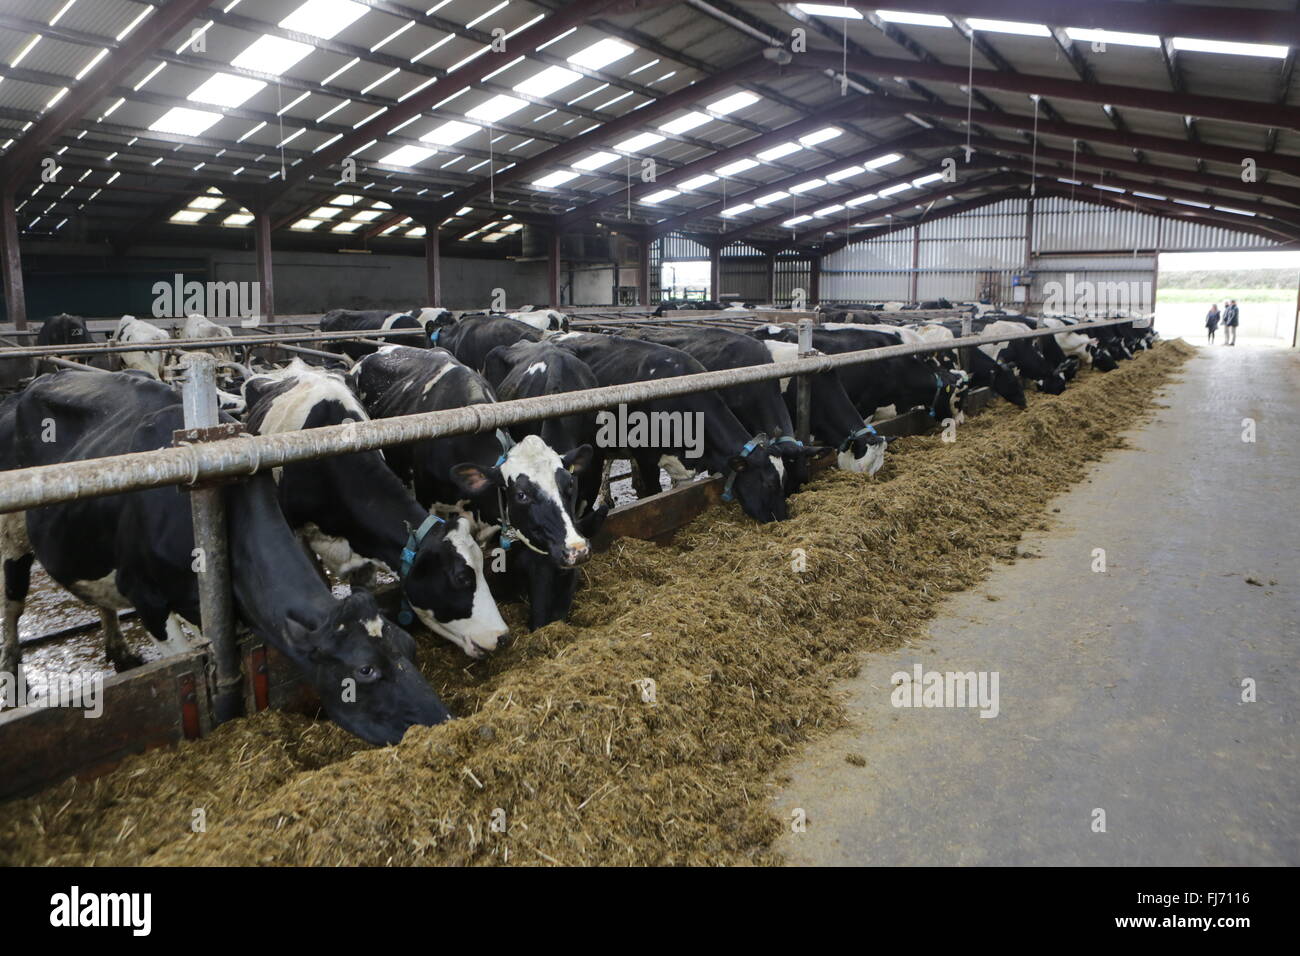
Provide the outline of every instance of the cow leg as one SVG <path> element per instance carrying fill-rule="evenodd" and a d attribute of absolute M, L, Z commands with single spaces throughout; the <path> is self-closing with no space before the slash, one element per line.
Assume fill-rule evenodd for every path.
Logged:
<path fill-rule="evenodd" d="M 16 688 L 19 684 L 21 655 L 19 635 L 19 621 L 24 608 L 30 584 L 30 572 L 34 557 L 27 539 L 25 514 L 19 513 L 0 517 L 0 560 L 3 564 L 4 580 L 4 599 L 3 616 L 0 622 L 0 675 L 10 675 Z M 0 700 L 0 707 L 7 703 Z"/>
<path fill-rule="evenodd" d="M 121 630 L 117 612 L 111 609 L 98 608 L 105 639 L 105 648 L 107 658 L 117 671 L 121 672 L 144 664 L 144 659 L 129 649 Z"/>
<path fill-rule="evenodd" d="M 659 473 L 659 455 L 657 451 L 651 450 L 630 453 L 633 466 L 633 485 L 639 499 L 644 499 L 663 491 Z"/>

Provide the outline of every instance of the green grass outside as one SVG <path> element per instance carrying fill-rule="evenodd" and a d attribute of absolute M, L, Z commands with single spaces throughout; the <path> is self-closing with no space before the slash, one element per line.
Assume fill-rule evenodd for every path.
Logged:
<path fill-rule="evenodd" d="M 1221 302 L 1227 299 L 1234 299 L 1240 303 L 1265 303 L 1280 302 L 1295 303 L 1298 290 L 1281 288 L 1271 289 L 1247 289 L 1243 290 L 1219 289 L 1160 288 L 1157 292 L 1156 303 Z"/>

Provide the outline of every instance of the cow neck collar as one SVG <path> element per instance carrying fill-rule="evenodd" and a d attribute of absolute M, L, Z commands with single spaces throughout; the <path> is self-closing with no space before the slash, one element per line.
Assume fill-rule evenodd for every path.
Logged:
<path fill-rule="evenodd" d="M 938 403 L 944 391 L 945 387 L 941 373 L 937 371 L 934 374 L 936 385 L 936 390 L 929 407 L 928 414 L 933 419 L 938 419 L 937 409 Z"/>
<path fill-rule="evenodd" d="M 870 424 L 864 423 L 863 427 L 856 430 L 847 436 L 839 446 L 838 451 L 848 451 L 857 439 L 866 435 L 878 435 L 876 429 Z"/>
<path fill-rule="evenodd" d="M 522 531 L 509 522 L 508 505 L 505 499 L 505 484 L 500 484 L 497 489 L 499 514 L 498 518 L 500 529 L 499 535 L 500 545 L 503 551 L 508 551 L 514 542 L 518 541 L 537 554 L 546 556 L 547 552 L 537 547 L 524 535 Z M 497 429 L 497 436 L 504 450 L 496 462 L 496 467 L 499 469 L 516 443 L 503 429 Z"/>
<path fill-rule="evenodd" d="M 742 448 L 739 454 L 740 458 L 747 458 L 752 451 L 759 447 L 767 447 L 767 436 L 761 433 L 750 439 Z M 729 468 L 722 495 L 722 501 L 727 502 L 734 500 L 734 485 L 738 472 L 735 468 Z"/>
<path fill-rule="evenodd" d="M 403 627 L 409 627 L 415 619 L 415 614 L 406 595 L 404 586 L 412 568 L 419 546 L 432 528 L 445 522 L 436 514 L 429 514 L 417 528 L 413 529 L 408 526 L 408 533 L 406 543 L 401 553 L 399 576 L 402 587 L 401 607 L 398 616 L 399 624 Z"/>

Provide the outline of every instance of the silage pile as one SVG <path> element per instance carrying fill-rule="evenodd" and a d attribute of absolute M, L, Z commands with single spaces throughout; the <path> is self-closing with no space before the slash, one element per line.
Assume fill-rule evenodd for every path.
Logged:
<path fill-rule="evenodd" d="M 857 669 L 854 652 L 919 637 L 944 593 L 976 584 L 995 559 L 1013 559 L 1021 532 L 1044 524 L 1044 502 L 1082 476 L 1086 464 L 1121 443 L 1117 433 L 1147 416 L 1153 394 L 1195 349 L 1172 341 L 1106 375 L 1084 373 L 1062 397 L 1032 396 L 1024 413 L 1001 402 L 963 426 L 954 444 L 927 436 L 898 442 L 875 480 L 830 470 L 793 501 L 791 521 L 758 527 L 731 507 L 702 516 L 665 548 L 626 539 L 592 562 L 572 620 L 525 636 L 492 661 L 469 665 L 451 649 L 428 647 L 427 672 L 459 719 L 438 728 L 414 728 L 397 748 L 363 749 L 335 727 L 275 713 L 228 724 L 204 741 L 134 759 L 95 783 L 66 783 L 38 797 L 0 806 L 0 863 L 318 864 L 725 864 L 774 862 L 770 845 L 780 826 L 768 807 L 771 780 L 782 759 L 810 735 L 841 722 L 842 712 L 829 686 Z M 205 809 L 207 832 L 191 832 L 194 808 Z"/>

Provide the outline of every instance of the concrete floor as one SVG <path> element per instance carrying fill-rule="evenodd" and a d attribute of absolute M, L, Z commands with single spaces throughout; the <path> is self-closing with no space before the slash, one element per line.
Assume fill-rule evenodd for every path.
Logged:
<path fill-rule="evenodd" d="M 1020 549 L 1042 555 L 997 567 L 982 587 L 952 597 L 932 625 L 927 642 L 866 657 L 860 675 L 843 685 L 853 720 L 847 728 L 811 745 L 789 769 L 792 779 L 772 804 L 781 818 L 803 807 L 807 830 L 782 837 L 777 846 L 793 864 L 867 865 L 952 864 L 1139 865 L 1300 864 L 1300 774 L 1296 733 L 1300 702 L 1300 353 L 1272 349 L 1214 348 L 1189 361 L 1183 383 L 1170 387 L 1155 421 L 1129 434 L 1133 448 L 1110 453 L 1086 481 L 1051 504 L 1061 510 L 1054 531 L 1026 536 Z M 904 709 L 891 706 L 891 675 L 919 663 L 928 671 L 997 671 L 1001 713 L 988 720 L 972 709 Z M 1257 420 L 1257 443 L 1240 440 L 1245 416 Z M 1243 678 L 1255 679 L 1258 702 L 1241 702 Z M 1094 548 L 1106 549 L 1107 572 L 1091 571 Z M 1105 810 L 1106 832 L 1093 832 L 1094 809 Z M 853 753 L 865 757 L 865 767 L 845 761 Z"/>

